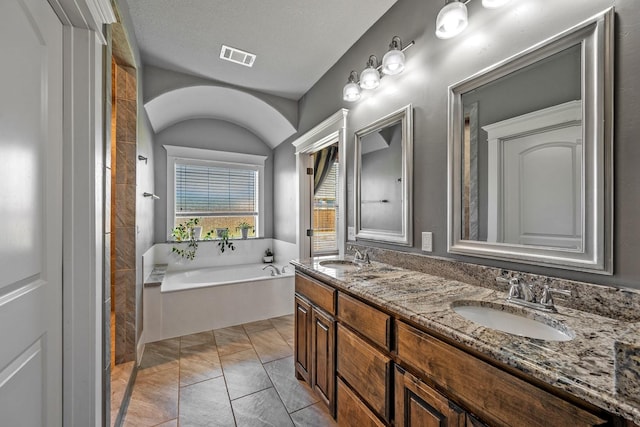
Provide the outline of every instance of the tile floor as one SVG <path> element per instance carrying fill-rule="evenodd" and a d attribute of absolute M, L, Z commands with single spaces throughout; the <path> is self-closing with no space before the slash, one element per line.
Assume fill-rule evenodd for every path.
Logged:
<path fill-rule="evenodd" d="M 123 425 L 139 427 L 236 426 L 272 426 L 276 427 L 297 426 L 336 426 L 323 405 L 313 394 L 307 385 L 295 379 L 293 359 L 293 314 L 242 325 L 205 332 L 147 344 L 137 375 Z"/>

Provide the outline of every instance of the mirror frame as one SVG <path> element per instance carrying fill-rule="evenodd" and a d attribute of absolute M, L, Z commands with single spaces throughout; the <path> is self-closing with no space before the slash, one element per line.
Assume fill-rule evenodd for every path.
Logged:
<path fill-rule="evenodd" d="M 412 215 L 413 193 L 413 108 L 411 103 L 379 119 L 365 127 L 355 132 L 354 170 L 355 196 L 354 204 L 356 240 L 366 240 L 383 242 L 406 246 L 413 246 L 413 220 Z M 399 121 L 402 129 L 402 178 L 403 182 L 402 191 L 402 226 L 400 233 L 384 230 L 362 229 L 360 217 L 361 210 L 360 206 L 361 196 L 361 139 L 367 135 L 380 130 Z"/>
<path fill-rule="evenodd" d="M 449 86 L 448 135 L 448 252 L 457 254 L 602 274 L 612 274 L 613 264 L 613 111 L 614 9 L 610 8 L 565 31 L 485 69 L 462 81 Z M 461 215 L 462 131 L 464 108 L 462 101 L 463 94 L 537 62 L 576 44 L 580 44 L 582 52 L 581 70 L 582 74 L 582 134 L 584 146 L 584 175 L 583 179 L 585 207 L 583 214 L 583 243 L 581 251 L 555 248 L 465 240 L 461 239 Z"/>

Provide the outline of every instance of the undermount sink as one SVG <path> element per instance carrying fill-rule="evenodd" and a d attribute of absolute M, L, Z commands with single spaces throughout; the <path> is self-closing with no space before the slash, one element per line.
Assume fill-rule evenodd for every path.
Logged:
<path fill-rule="evenodd" d="M 338 270 L 348 271 L 358 269 L 359 265 L 351 261 L 345 260 L 325 260 L 319 262 L 319 265 L 323 267 L 330 268 Z"/>
<path fill-rule="evenodd" d="M 549 341 L 571 341 L 576 335 L 564 325 L 551 317 L 543 314 L 530 312 L 514 307 L 500 304 L 476 301 L 455 301 L 452 305 L 453 310 L 466 319 L 486 327 L 519 336 Z"/>

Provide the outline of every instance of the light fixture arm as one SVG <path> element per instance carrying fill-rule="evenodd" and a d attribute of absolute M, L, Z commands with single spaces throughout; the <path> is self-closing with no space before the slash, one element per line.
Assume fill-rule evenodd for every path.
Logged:
<path fill-rule="evenodd" d="M 379 63 L 378 59 L 376 55 L 370 55 L 370 56 L 367 62 L 366 67 L 368 67 L 376 69 L 379 67 Z"/>
<path fill-rule="evenodd" d="M 348 80 L 348 83 L 358 83 L 358 77 L 359 79 L 358 73 L 354 70 L 353 69 L 350 73 Z"/>

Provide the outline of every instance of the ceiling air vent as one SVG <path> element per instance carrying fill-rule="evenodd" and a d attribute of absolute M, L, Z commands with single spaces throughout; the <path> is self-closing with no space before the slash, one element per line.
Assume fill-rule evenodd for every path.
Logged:
<path fill-rule="evenodd" d="M 224 45 L 222 45 L 220 56 L 221 59 L 243 65 L 248 67 L 252 67 L 256 58 L 255 54 L 250 53 L 231 47 Z"/>

